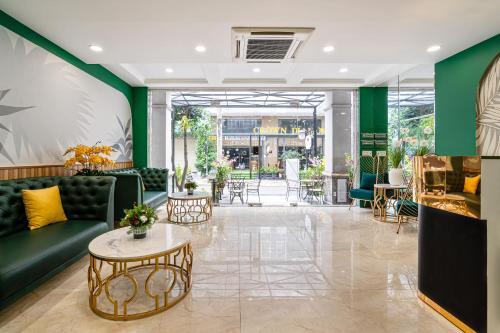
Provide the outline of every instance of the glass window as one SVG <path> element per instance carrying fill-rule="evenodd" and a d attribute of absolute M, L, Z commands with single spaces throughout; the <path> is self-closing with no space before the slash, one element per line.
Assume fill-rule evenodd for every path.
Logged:
<path fill-rule="evenodd" d="M 435 143 L 434 128 L 434 89 L 416 89 L 404 88 L 399 90 L 390 88 L 388 95 L 388 130 L 389 144 L 398 140 L 403 141 L 409 153 L 412 154 L 420 147 L 428 147 L 430 153 L 434 152 Z"/>
<path fill-rule="evenodd" d="M 278 122 L 278 126 L 281 128 L 286 128 L 286 133 L 292 133 L 292 128 L 308 129 L 312 129 L 313 127 L 313 119 L 279 119 Z M 317 119 L 317 129 L 321 128 L 322 123 L 321 119 Z"/>
<path fill-rule="evenodd" d="M 254 128 L 261 126 L 261 119 L 223 119 L 223 133 L 239 134 L 252 133 Z"/>

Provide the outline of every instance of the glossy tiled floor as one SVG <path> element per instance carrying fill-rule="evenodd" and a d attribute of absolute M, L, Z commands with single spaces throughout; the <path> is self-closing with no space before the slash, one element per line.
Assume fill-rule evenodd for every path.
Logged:
<path fill-rule="evenodd" d="M 369 210 L 337 208 L 298 207 L 276 208 L 216 208 L 212 222 L 192 228 L 194 245 L 193 290 L 183 301 L 167 311 L 149 318 L 128 322 L 113 322 L 96 317 L 88 307 L 86 273 L 87 257 L 81 260 L 0 314 L 0 332 L 253 332 L 457 332 L 451 324 L 416 298 L 417 260 L 417 231 L 415 225 L 406 225 L 399 237 L 395 232 L 395 225 L 372 222 Z"/>

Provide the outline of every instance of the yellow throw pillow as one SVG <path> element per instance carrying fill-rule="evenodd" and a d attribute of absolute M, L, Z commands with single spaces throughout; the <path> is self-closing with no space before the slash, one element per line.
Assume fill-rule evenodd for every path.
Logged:
<path fill-rule="evenodd" d="M 49 188 L 34 190 L 22 190 L 22 195 L 26 213 L 28 220 L 28 227 L 32 230 L 40 228 L 52 223 L 67 221 L 67 217 L 65 215 L 62 204 L 58 186 L 54 186 Z"/>
<path fill-rule="evenodd" d="M 466 193 L 470 193 L 475 194 L 477 190 L 477 188 L 479 184 L 480 179 L 480 175 L 479 175 L 475 177 L 465 177 L 464 187 L 463 192 Z"/>

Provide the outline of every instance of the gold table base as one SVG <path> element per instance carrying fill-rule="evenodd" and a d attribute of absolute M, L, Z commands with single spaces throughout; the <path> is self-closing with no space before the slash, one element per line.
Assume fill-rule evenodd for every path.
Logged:
<path fill-rule="evenodd" d="M 175 198 L 169 197 L 167 204 L 167 222 L 179 224 L 200 223 L 207 222 L 212 215 L 212 201 L 210 196 L 200 198 Z"/>
<path fill-rule="evenodd" d="M 89 304 L 92 311 L 101 317 L 112 320 L 119 321 L 138 319 L 150 316 L 166 310 L 178 303 L 189 293 L 192 285 L 192 266 L 193 256 L 191 242 L 160 254 L 136 259 L 112 260 L 100 258 L 90 254 L 90 264 L 88 270 Z M 121 302 L 111 295 L 110 286 L 111 282 L 122 278 L 128 279 L 132 285 L 133 292 L 131 296 Z M 150 288 L 152 278 L 160 269 L 170 273 L 172 277 L 170 281 L 166 278 L 167 288 L 160 294 L 153 294 Z M 154 304 L 151 308 L 142 304 L 136 304 L 139 297 L 139 283 L 133 273 L 143 271 L 150 271 L 146 278 L 141 292 Z M 105 273 L 103 267 L 104 262 L 111 267 L 111 273 L 104 277 Z M 114 310 L 108 312 L 103 303 L 106 299 Z M 174 290 L 178 291 L 178 295 L 173 295 Z"/>

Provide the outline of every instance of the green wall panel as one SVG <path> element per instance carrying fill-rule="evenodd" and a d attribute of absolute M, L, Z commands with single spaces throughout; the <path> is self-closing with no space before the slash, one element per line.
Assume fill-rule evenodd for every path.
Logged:
<path fill-rule="evenodd" d="M 148 101 L 148 91 L 147 87 L 134 87 L 132 90 L 133 101 L 132 106 L 132 119 L 133 141 L 133 158 L 135 167 L 148 167 L 148 107 L 147 109 Z"/>
<path fill-rule="evenodd" d="M 23 24 L 0 9 L 0 24 L 8 29 L 57 56 L 83 71 L 121 92 L 127 99 L 131 107 L 133 134 L 133 155 L 134 165 L 141 167 L 147 167 L 148 124 L 147 115 L 147 87 L 138 87 L 134 88 L 101 65 L 95 64 L 88 64 Z"/>
<path fill-rule="evenodd" d="M 388 100 L 387 102 L 388 94 L 388 87 L 363 87 L 359 89 L 359 113 L 360 133 L 366 132 L 373 133 L 387 133 L 388 129 Z M 361 146 L 360 150 L 368 150 Z M 374 148 L 373 151 L 380 150 L 380 148 Z"/>
<path fill-rule="evenodd" d="M 452 56 L 440 62 L 435 65 L 435 125 L 436 135 L 435 139 L 436 151 L 437 155 L 476 155 L 476 141 L 475 137 L 476 123 L 475 117 L 476 113 L 475 106 L 478 83 L 486 68 L 492 60 L 500 51 L 500 34 Z"/>

